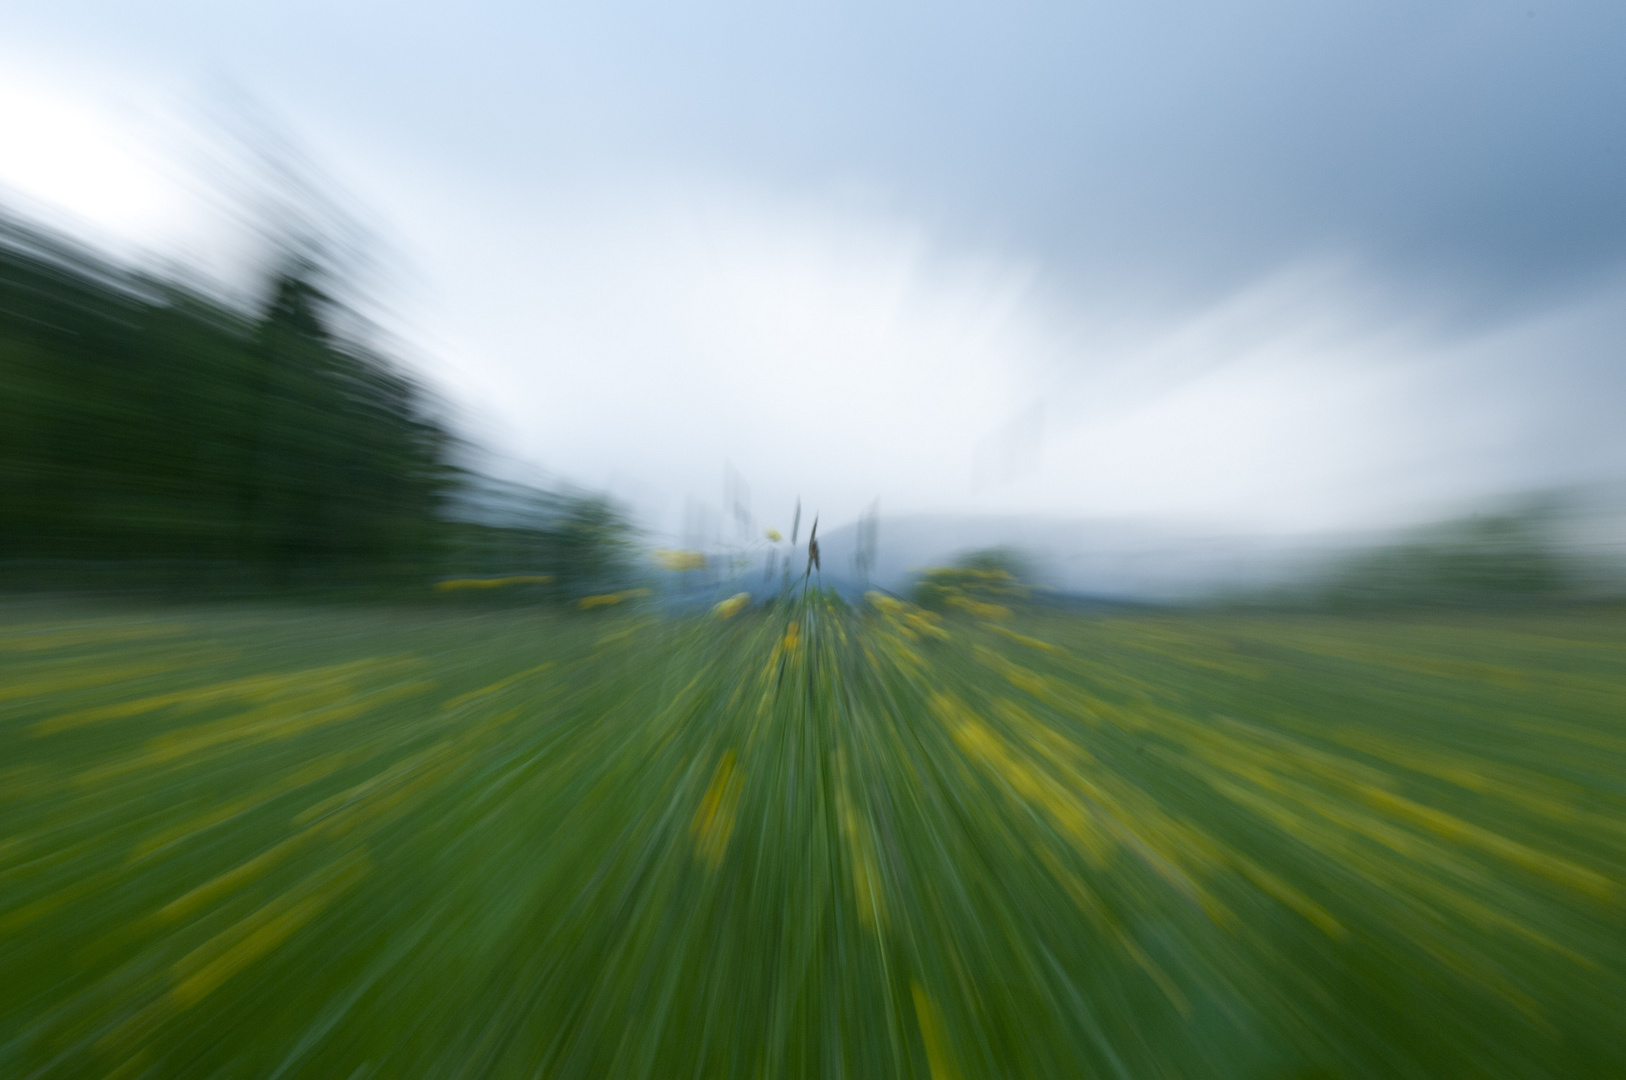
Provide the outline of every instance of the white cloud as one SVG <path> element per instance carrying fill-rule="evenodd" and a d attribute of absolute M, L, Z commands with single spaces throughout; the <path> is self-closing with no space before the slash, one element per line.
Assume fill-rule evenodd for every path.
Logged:
<path fill-rule="evenodd" d="M 921 230 L 903 223 L 739 191 L 678 195 L 670 191 L 613 199 L 579 195 L 561 201 L 571 212 L 516 213 L 519 222 L 441 236 L 434 287 L 450 296 L 448 345 L 465 355 L 459 372 L 510 425 L 522 450 L 561 471 L 590 479 L 641 476 L 671 494 L 670 515 L 685 493 L 714 498 L 729 459 L 753 481 L 760 498 L 790 504 L 798 493 L 835 515 L 851 515 L 877 495 L 893 506 L 958 505 L 970 496 L 975 448 L 1019 405 L 1029 339 L 1038 332 L 1024 303 L 1028 271 L 985 259 L 945 257 Z M 494 249 L 488 239 L 500 231 L 508 240 Z"/>
<path fill-rule="evenodd" d="M 479 434 L 564 476 L 623 494 L 657 527 L 675 528 L 688 498 L 717 502 L 727 461 L 753 485 L 758 515 L 781 524 L 796 496 L 837 524 L 879 497 L 885 512 L 943 511 L 1192 517 L 1287 530 L 1391 521 L 1507 485 L 1552 482 L 1590 462 L 1626 462 L 1606 416 L 1581 397 L 1621 338 L 1619 288 L 1480 337 L 1449 339 L 1431 325 L 1429 297 L 1387 298 L 1356 267 L 1300 263 L 1194 311 L 1080 295 L 1018 254 L 952 249 L 918 218 L 815 192 L 792 194 L 742 183 L 656 177 L 518 192 L 402 159 L 350 149 L 330 145 L 364 203 L 381 206 L 417 269 L 418 285 L 398 298 L 396 326 L 429 373 L 486 422 Z M 16 77 L 0 84 L 0 181 L 121 237 L 150 245 L 200 226 L 174 166 L 140 113 Z M 1594 356 L 1592 372 L 1562 358 Z"/>
<path fill-rule="evenodd" d="M 879 496 L 887 512 L 954 511 L 1188 518 L 1285 530 L 1359 525 L 1425 516 L 1446 501 L 1494 490 L 1518 409 L 1518 373 L 1473 393 L 1449 392 L 1506 333 L 1475 343 L 1441 342 L 1424 305 L 1395 304 L 1350 267 L 1318 262 L 1289 268 L 1200 310 L 1125 317 L 1089 297 L 1061 298 L 1030 265 L 989 254 L 949 252 L 916 223 L 827 204 L 721 187 L 660 186 L 558 195 L 541 210 L 490 207 L 489 221 L 464 220 L 435 247 L 439 287 L 453 298 L 464 386 L 485 385 L 489 410 L 506 418 L 516 448 L 569 476 L 618 484 L 654 518 L 674 525 L 685 496 L 716 500 L 726 459 L 757 486 L 759 510 L 802 496 L 842 521 Z"/>

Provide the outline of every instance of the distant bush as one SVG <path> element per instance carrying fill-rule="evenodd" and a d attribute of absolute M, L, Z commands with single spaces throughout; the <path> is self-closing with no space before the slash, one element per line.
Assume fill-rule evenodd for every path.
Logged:
<path fill-rule="evenodd" d="M 635 528 L 625 512 L 603 495 L 585 493 L 527 490 L 524 514 L 499 514 L 486 521 L 447 522 L 441 559 L 447 575 L 435 588 L 462 601 L 550 598 L 574 602 L 586 597 L 617 594 L 631 587 L 640 574 L 636 561 Z"/>
<path fill-rule="evenodd" d="M 982 618 L 1009 618 L 1014 608 L 1025 604 L 1031 597 L 1031 569 L 1020 553 L 1008 548 L 989 548 L 965 554 L 949 566 L 931 568 L 924 571 L 908 592 L 915 605 L 929 611 L 959 610 Z"/>
<path fill-rule="evenodd" d="M 1352 556 L 1337 567 L 1312 594 L 1320 605 L 1337 608 L 1483 605 L 1562 597 L 1571 576 L 1567 558 L 1549 536 L 1546 522 L 1538 512 L 1478 517 L 1422 530 L 1403 543 Z"/>

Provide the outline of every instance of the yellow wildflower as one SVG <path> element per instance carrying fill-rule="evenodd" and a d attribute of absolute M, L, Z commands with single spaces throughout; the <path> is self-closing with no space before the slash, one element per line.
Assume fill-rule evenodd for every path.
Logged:
<path fill-rule="evenodd" d="M 713 609 L 713 614 L 720 618 L 725 619 L 732 617 L 748 604 L 751 598 L 751 594 L 747 592 L 740 592 L 715 605 Z"/>
<path fill-rule="evenodd" d="M 578 602 L 579 609 L 586 610 L 602 606 L 612 606 L 626 600 L 649 595 L 649 590 L 644 588 L 636 588 L 608 594 L 591 595 L 581 598 Z"/>
<path fill-rule="evenodd" d="M 912 981 L 911 987 L 921 1036 L 926 1052 L 929 1072 L 932 1080 L 958 1080 L 960 1074 L 952 1052 L 952 1045 L 947 1032 L 947 1026 L 941 1013 L 927 992 L 918 981 Z"/>
<path fill-rule="evenodd" d="M 434 588 L 439 591 L 447 591 L 472 588 L 492 588 L 512 585 L 549 583 L 554 579 L 549 575 L 520 575 L 494 578 L 470 578 L 446 580 L 435 583 Z"/>
<path fill-rule="evenodd" d="M 1011 609 L 1002 605 L 981 602 L 962 595 L 956 595 L 947 597 L 947 603 L 984 619 L 1000 620 L 1009 619 L 1012 615 Z"/>
<path fill-rule="evenodd" d="M 846 841 L 852 878 L 852 887 L 860 923 L 872 932 L 884 928 L 888 916 L 880 869 L 868 823 L 853 805 L 844 788 L 838 788 L 836 796 L 841 830 Z"/>
<path fill-rule="evenodd" d="M 714 869 L 719 865 L 726 850 L 734 827 L 736 811 L 743 785 L 743 775 L 735 767 L 735 752 L 731 749 L 725 751 L 714 773 L 691 825 L 697 857 L 705 861 Z"/>
<path fill-rule="evenodd" d="M 704 569 L 707 561 L 705 555 L 699 551 L 687 550 L 658 549 L 652 553 L 656 561 L 665 569 L 678 572 Z"/>
<path fill-rule="evenodd" d="M 902 611 L 906 607 L 903 603 L 895 598 L 874 590 L 869 590 L 865 595 L 866 600 L 877 609 L 890 614 Z"/>
<path fill-rule="evenodd" d="M 765 535 L 768 540 L 774 543 L 778 543 L 782 540 L 782 536 L 778 530 L 770 527 L 765 530 Z"/>
<path fill-rule="evenodd" d="M 938 625 L 937 618 L 934 613 L 923 611 L 909 612 L 905 617 L 905 621 L 911 626 L 922 633 L 945 640 L 949 639 L 949 634 Z"/>

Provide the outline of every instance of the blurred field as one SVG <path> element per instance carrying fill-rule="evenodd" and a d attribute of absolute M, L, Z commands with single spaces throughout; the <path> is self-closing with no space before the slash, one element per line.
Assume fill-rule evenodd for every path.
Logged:
<path fill-rule="evenodd" d="M 514 612 L 0 607 L 0 1077 L 772 1077 L 1600 1077 L 1626 1074 L 1626 620 L 1620 613 L 1412 620 L 1190 616 L 939 621 L 909 609 L 851 611 L 817 597 L 793 609 L 674 621 L 619 611 L 600 617 Z"/>

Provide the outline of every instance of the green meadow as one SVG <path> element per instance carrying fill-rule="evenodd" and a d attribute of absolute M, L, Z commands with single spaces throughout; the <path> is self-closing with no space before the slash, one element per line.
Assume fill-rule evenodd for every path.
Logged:
<path fill-rule="evenodd" d="M 793 605 L 677 619 L 616 606 L 588 613 L 502 608 L 149 608 L 12 602 L 0 609 L 0 1077 L 921 1077 L 1283 1078 L 1610 1077 L 1626 1074 L 1626 616 L 1620 612 L 1343 618 L 1198 614 L 941 618 L 894 601 L 854 609 L 815 593 Z"/>

